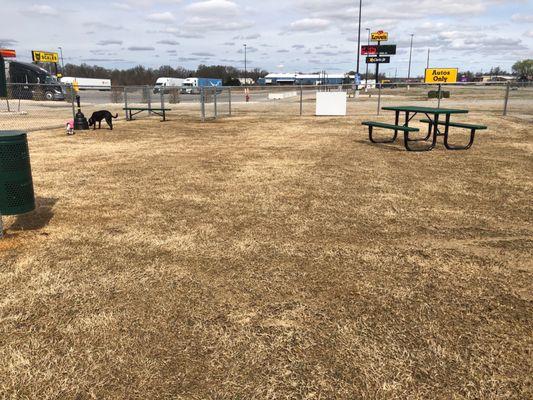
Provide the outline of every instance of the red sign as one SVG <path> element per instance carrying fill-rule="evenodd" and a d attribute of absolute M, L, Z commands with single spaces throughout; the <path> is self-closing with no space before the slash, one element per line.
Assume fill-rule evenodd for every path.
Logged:
<path fill-rule="evenodd" d="M 15 50 L 7 49 L 0 49 L 0 55 L 5 58 L 16 58 L 16 52 Z"/>
<path fill-rule="evenodd" d="M 361 48 L 361 55 L 377 55 L 378 53 L 378 46 L 376 45 L 363 45 Z"/>

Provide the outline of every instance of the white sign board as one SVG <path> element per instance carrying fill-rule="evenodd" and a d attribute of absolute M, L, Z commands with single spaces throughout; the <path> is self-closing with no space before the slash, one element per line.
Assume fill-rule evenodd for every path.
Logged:
<path fill-rule="evenodd" d="M 346 116 L 347 110 L 347 96 L 346 92 L 343 91 L 339 92 L 316 92 L 316 116 Z"/>

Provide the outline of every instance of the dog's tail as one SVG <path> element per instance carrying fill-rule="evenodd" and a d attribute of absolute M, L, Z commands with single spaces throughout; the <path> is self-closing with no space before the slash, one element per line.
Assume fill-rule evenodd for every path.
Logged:
<path fill-rule="evenodd" d="M 117 119 L 118 118 L 118 114 L 117 112 L 116 116 L 112 116 L 112 118 Z"/>

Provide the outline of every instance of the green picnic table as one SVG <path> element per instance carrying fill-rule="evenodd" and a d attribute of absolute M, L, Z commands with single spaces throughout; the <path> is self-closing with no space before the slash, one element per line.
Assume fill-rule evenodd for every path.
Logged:
<path fill-rule="evenodd" d="M 408 151 L 431 151 L 436 145 L 438 136 L 444 136 L 444 145 L 449 150 L 467 150 L 473 145 L 476 131 L 486 129 L 486 126 L 469 124 L 451 121 L 451 116 L 458 114 L 467 114 L 469 110 L 459 109 L 437 108 L 413 106 L 391 106 L 387 107 L 382 107 L 383 110 L 395 112 L 395 120 L 394 124 L 390 124 L 372 121 L 366 121 L 361 124 L 369 127 L 369 138 L 372 143 L 391 143 L 395 142 L 400 131 L 404 133 L 404 145 Z M 454 146 L 449 143 L 449 135 L 451 127 L 466 129 L 470 129 L 470 138 L 469 143 L 465 146 Z M 419 132 L 419 128 L 408 126 L 412 119 L 419 114 L 424 114 L 426 118 L 419 121 L 428 124 L 428 133 L 424 138 L 418 139 L 413 139 L 408 136 L 412 133 Z M 373 138 L 374 128 L 388 129 L 394 131 L 394 135 L 391 139 L 379 140 Z M 417 142 L 429 142 L 429 145 L 413 147 L 410 143 Z M 405 114 L 404 123 L 400 126 L 400 117 L 403 112 Z M 444 126 L 444 131 L 439 130 L 439 126 Z"/>
<path fill-rule="evenodd" d="M 139 107 L 129 107 L 127 106 L 122 109 L 126 112 L 126 119 L 127 121 L 131 121 L 133 120 L 133 116 L 146 111 L 150 113 L 153 113 L 159 116 L 161 116 L 163 121 L 166 121 L 166 112 L 171 111 L 173 110 L 166 108 Z"/>

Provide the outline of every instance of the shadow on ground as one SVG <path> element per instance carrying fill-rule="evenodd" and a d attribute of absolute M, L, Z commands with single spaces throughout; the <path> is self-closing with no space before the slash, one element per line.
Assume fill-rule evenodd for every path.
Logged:
<path fill-rule="evenodd" d="M 18 231 L 39 230 L 47 226 L 54 215 L 53 209 L 58 200 L 59 199 L 54 198 L 36 197 L 36 209 L 32 212 L 17 216 L 13 224 L 9 226 L 9 230 L 14 231 Z"/>

